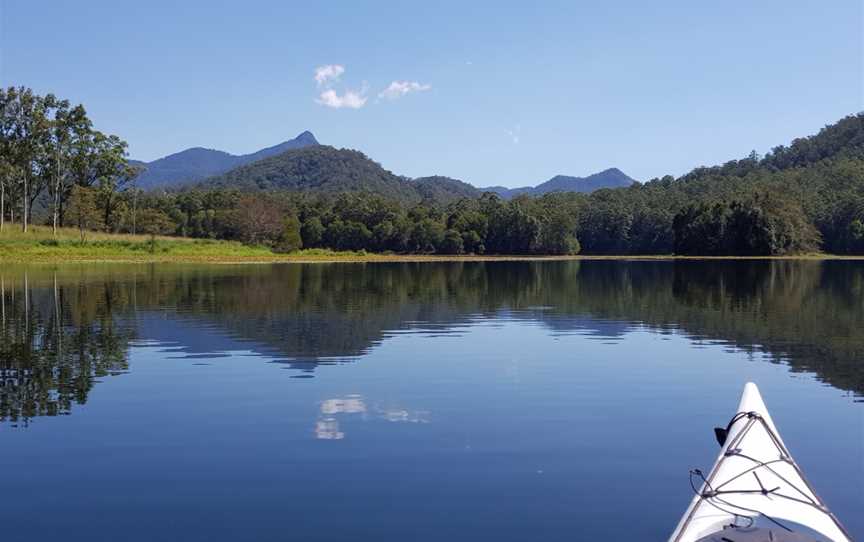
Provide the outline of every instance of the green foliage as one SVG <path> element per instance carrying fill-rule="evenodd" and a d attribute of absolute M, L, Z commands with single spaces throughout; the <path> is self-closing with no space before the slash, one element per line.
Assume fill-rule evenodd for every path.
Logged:
<path fill-rule="evenodd" d="M 443 254 L 460 254 L 464 253 L 464 244 L 462 236 L 458 231 L 449 228 L 445 233 L 440 245 L 440 252 Z"/>
<path fill-rule="evenodd" d="M 343 222 L 342 220 L 336 220 L 326 227 L 324 234 L 324 241 L 326 246 L 338 250 L 349 250 L 354 251 L 363 249 L 369 245 L 372 239 L 372 234 L 365 224 L 352 221 Z"/>
<path fill-rule="evenodd" d="M 370 192 L 401 201 L 417 201 L 420 197 L 408 181 L 386 170 L 358 151 L 319 145 L 292 150 L 236 168 L 224 174 L 201 182 L 201 188 L 233 187 L 245 191 L 263 191 L 276 190 L 299 191 L 303 190 L 329 193 L 352 192 Z"/>
<path fill-rule="evenodd" d="M 423 201 L 435 204 L 441 204 L 446 205 L 467 198 L 475 198 L 481 196 L 481 191 L 469 184 L 459 180 L 441 176 L 431 176 L 414 179 L 412 182 L 413 187 L 419 194 Z"/>
<path fill-rule="evenodd" d="M 297 251 L 303 248 L 303 242 L 301 236 L 301 227 L 300 222 L 294 214 L 289 214 L 284 220 L 283 231 L 281 236 L 273 251 L 278 252 L 288 253 Z"/>
<path fill-rule="evenodd" d="M 81 243 L 85 242 L 87 230 L 96 229 L 101 225 L 101 217 L 98 211 L 97 204 L 97 194 L 94 189 L 85 187 L 79 185 L 75 185 L 72 190 L 68 203 L 68 208 L 67 212 L 70 220 L 79 230 Z"/>
<path fill-rule="evenodd" d="M 5 89 L 0 88 L 0 225 L 15 216 L 16 208 L 24 231 L 32 220 L 34 206 L 51 209 L 52 222 L 55 227 L 62 225 L 74 187 L 99 187 L 96 204 L 102 211 L 102 226 L 115 227 L 118 213 L 117 195 L 139 172 L 126 161 L 126 143 L 116 136 L 95 131 L 82 105 L 72 107 L 68 100 L 60 100 L 52 94 L 42 96 L 25 87 L 10 87 Z"/>
<path fill-rule="evenodd" d="M 301 231 L 302 245 L 308 247 L 319 247 L 322 241 L 325 231 L 320 219 L 318 216 L 311 216 L 302 224 Z"/>
<path fill-rule="evenodd" d="M 811 252 L 817 250 L 819 243 L 819 234 L 813 225 L 806 218 L 800 205 L 779 193 L 763 193 L 744 201 L 719 202 L 709 205 L 704 204 L 687 207 L 674 218 L 675 250 L 678 254 L 763 256 Z"/>
<path fill-rule="evenodd" d="M 138 218 L 138 224 L 141 232 L 146 233 L 150 235 L 149 246 L 149 251 L 154 254 L 156 246 L 156 236 L 166 234 L 173 230 L 174 224 L 167 214 L 157 209 L 145 209 L 140 214 Z"/>

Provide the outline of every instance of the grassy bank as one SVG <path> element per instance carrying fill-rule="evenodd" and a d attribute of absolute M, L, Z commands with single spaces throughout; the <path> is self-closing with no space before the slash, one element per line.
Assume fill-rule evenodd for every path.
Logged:
<path fill-rule="evenodd" d="M 462 260 L 527 260 L 550 259 L 688 259 L 669 255 L 647 256 L 473 256 L 373 254 L 362 252 L 337 252 L 326 249 L 308 249 L 289 254 L 276 254 L 265 247 L 248 246 L 234 241 L 207 240 L 186 238 L 137 235 L 88 232 L 83 243 L 77 229 L 62 228 L 54 238 L 50 227 L 34 226 L 26 233 L 8 224 L 0 234 L 0 262 L 51 263 L 93 261 L 118 262 L 179 262 L 244 263 L 356 261 L 439 261 Z M 827 254 L 808 254 L 795 257 L 801 259 L 822 259 L 835 257 Z"/>
<path fill-rule="evenodd" d="M 290 255 L 273 254 L 268 248 L 247 246 L 238 242 L 170 237 L 152 237 L 145 235 L 115 234 L 88 232 L 83 243 L 77 229 L 62 228 L 55 238 L 50 227 L 34 226 L 26 233 L 17 228 L 7 226 L 0 235 L 0 261 L 19 262 L 109 261 L 133 261 L 152 262 L 167 261 L 190 262 L 230 262 L 291 260 L 301 256 L 308 259 L 357 257 L 357 254 L 336 254 L 329 251 L 312 250 Z"/>
<path fill-rule="evenodd" d="M 377 254 L 361 252 L 338 252 L 327 249 L 307 249 L 288 254 L 276 254 L 266 247 L 244 245 L 240 242 L 159 236 L 152 239 L 147 235 L 111 234 L 89 231 L 82 243 L 78 229 L 61 228 L 55 238 L 50 227 L 42 226 L 31 226 L 28 232 L 22 232 L 17 224 L 12 228 L 8 223 L 0 235 L 0 262 L 33 263 L 50 263 L 99 261 L 110 262 L 169 262 L 252 263 L 285 262 L 372 261 L 441 261 L 455 259 L 536 259 L 532 257 L 489 256 L 491 257 Z"/>

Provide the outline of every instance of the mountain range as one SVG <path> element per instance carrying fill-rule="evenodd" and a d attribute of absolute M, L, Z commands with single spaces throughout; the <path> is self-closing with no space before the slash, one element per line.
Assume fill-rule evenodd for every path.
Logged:
<path fill-rule="evenodd" d="M 194 184 L 203 188 L 214 187 L 223 188 L 232 187 L 247 190 L 306 190 L 324 192 L 369 191 L 406 201 L 434 200 L 445 203 L 465 197 L 478 197 L 485 192 L 493 192 L 506 199 L 521 195 L 539 196 L 551 192 L 591 192 L 597 189 L 627 187 L 637 182 L 615 167 L 584 177 L 558 175 L 538 185 L 510 189 L 502 186 L 479 188 L 463 181 L 441 176 L 431 176 L 412 179 L 394 174 L 355 149 L 340 149 L 320 144 L 311 132 L 305 131 L 295 138 L 250 154 L 234 155 L 224 151 L 195 147 L 149 162 L 129 161 L 144 168 L 137 185 L 144 190 L 177 188 Z"/>
<path fill-rule="evenodd" d="M 539 196 L 553 192 L 574 192 L 589 193 L 602 188 L 617 188 L 628 187 L 637 182 L 617 168 L 610 168 L 603 171 L 584 177 L 578 177 L 562 175 L 558 175 L 538 185 L 510 189 L 502 186 L 494 186 L 480 189 L 489 192 L 493 192 L 506 199 L 522 195 Z"/>
<path fill-rule="evenodd" d="M 308 131 L 304 131 L 295 138 L 249 154 L 235 155 L 223 151 L 198 147 L 191 148 L 148 162 L 129 160 L 132 164 L 142 167 L 143 171 L 137 179 L 138 187 L 147 190 L 158 188 L 170 188 L 221 174 L 243 165 L 264 159 L 291 150 L 319 144 L 314 135 Z"/>

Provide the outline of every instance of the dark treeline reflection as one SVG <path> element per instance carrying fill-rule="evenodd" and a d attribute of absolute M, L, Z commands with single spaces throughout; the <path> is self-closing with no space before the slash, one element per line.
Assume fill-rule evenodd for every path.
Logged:
<path fill-rule="evenodd" d="M 39 284 L 30 284 L 28 272 L 12 273 L 0 271 L 0 420 L 27 424 L 32 417 L 69 414 L 73 404 L 85 404 L 89 392 L 99 377 L 122 373 L 128 368 L 126 359 L 129 339 L 133 330 L 122 330 L 116 325 L 112 313 L 112 297 L 119 289 L 109 284 L 90 282 L 60 283 L 54 273 L 50 284 L 45 282 L 43 273 L 37 273 L 40 279 Z"/>
<path fill-rule="evenodd" d="M 679 331 L 689 336 L 765 352 L 795 370 L 810 371 L 837 388 L 864 393 L 864 263 L 851 261 L 593 261 L 330 264 L 256 266 L 119 266 L 9 267 L 0 271 L 2 295 L 2 329 L 0 333 L 0 418 L 25 421 L 34 416 L 67 414 L 75 403 L 84 403 L 97 378 L 126 371 L 131 339 L 154 340 L 190 357 L 241 349 L 265 354 L 310 373 L 318 363 L 360 356 L 394 332 L 402 330 L 431 330 L 445 334 L 464 324 L 493 317 L 539 321 L 554 331 L 618 335 L 633 327 Z"/>

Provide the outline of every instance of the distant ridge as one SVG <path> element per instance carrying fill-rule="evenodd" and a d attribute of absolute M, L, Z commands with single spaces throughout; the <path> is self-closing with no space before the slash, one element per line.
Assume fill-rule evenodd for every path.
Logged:
<path fill-rule="evenodd" d="M 232 188 L 244 191 L 286 191 L 324 193 L 360 192 L 374 194 L 404 202 L 416 203 L 427 201 L 445 204 L 464 198 L 480 197 L 481 192 L 470 184 L 452 178 L 437 176 L 410 179 L 390 172 L 361 152 L 350 149 L 339 149 L 325 145 L 316 145 L 297 149 L 291 149 L 269 157 L 242 165 L 223 173 L 200 181 L 196 186 L 203 189 L 218 188 Z"/>
<path fill-rule="evenodd" d="M 191 148 L 148 162 L 132 160 L 130 162 L 145 169 L 137 180 L 138 187 L 147 190 L 158 188 L 171 188 L 220 174 L 240 166 L 279 154 L 289 150 L 302 148 L 320 144 L 310 131 L 304 131 L 293 139 L 245 155 L 233 155 L 223 151 L 198 147 Z"/>
<path fill-rule="evenodd" d="M 586 177 L 578 177 L 562 175 L 555 176 L 545 182 L 533 187 L 529 186 L 510 189 L 502 186 L 495 186 L 479 189 L 483 191 L 493 192 L 506 199 L 512 198 L 521 195 L 539 196 L 553 192 L 572 192 L 589 193 L 599 189 L 628 187 L 637 182 L 617 168 L 610 168 Z"/>
<path fill-rule="evenodd" d="M 482 195 L 482 191 L 478 189 L 470 184 L 460 180 L 442 176 L 430 176 L 412 179 L 413 186 L 421 196 L 423 200 L 434 201 L 441 203 L 449 203 L 464 198 L 474 198 Z"/>
<path fill-rule="evenodd" d="M 627 187 L 637 182 L 615 167 L 584 177 L 558 175 L 538 185 L 510 189 L 502 186 L 479 188 L 460 180 L 437 175 L 412 179 L 400 176 L 386 170 L 359 151 L 322 146 L 310 131 L 304 131 L 293 139 L 245 155 L 235 155 L 219 150 L 194 147 L 149 162 L 129 161 L 143 168 L 136 185 L 145 190 L 177 188 L 196 185 L 202 188 L 238 188 L 242 190 L 282 190 L 324 192 L 357 191 L 370 192 L 402 200 L 449 203 L 458 199 L 479 197 L 485 192 L 493 192 L 506 199 L 521 195 L 539 196 L 552 192 L 574 192 L 589 193 L 597 189 Z"/>

